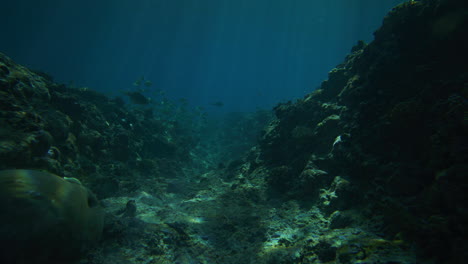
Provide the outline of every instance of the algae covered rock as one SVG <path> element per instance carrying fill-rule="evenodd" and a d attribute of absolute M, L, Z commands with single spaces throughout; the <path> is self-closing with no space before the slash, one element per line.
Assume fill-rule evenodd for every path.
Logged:
<path fill-rule="evenodd" d="M 0 174 L 0 244 L 0 263 L 62 263 L 69 260 L 77 259 L 87 248 L 100 239 L 103 226 L 103 212 L 99 202 L 93 194 L 77 180 L 73 178 L 62 178 L 56 175 L 46 172 L 31 170 L 2 170 Z"/>

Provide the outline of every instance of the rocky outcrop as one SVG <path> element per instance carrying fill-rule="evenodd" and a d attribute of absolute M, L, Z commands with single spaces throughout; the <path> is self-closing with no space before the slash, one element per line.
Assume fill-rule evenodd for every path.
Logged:
<path fill-rule="evenodd" d="M 467 259 L 468 245 L 462 240 L 466 233 L 464 226 L 468 219 L 466 202 L 468 190 L 468 183 L 464 176 L 468 171 L 468 118 L 468 67 L 465 61 L 468 57 L 466 31 L 468 24 L 468 6 L 466 1 L 434 1 L 410 1 L 395 7 L 386 17 L 381 28 L 375 32 L 375 40 L 369 44 L 358 43 L 344 62 L 331 71 L 319 89 L 294 103 L 280 104 L 274 109 L 278 120 L 270 124 L 257 152 L 253 153 L 249 164 L 255 169 L 268 169 L 265 179 L 273 196 L 280 195 L 285 199 L 294 199 L 319 205 L 328 214 L 339 211 L 357 210 L 389 238 L 399 238 L 416 243 L 425 257 L 434 257 L 445 263 L 458 263 L 462 259 Z M 348 221 L 344 226 L 353 226 L 353 221 Z"/>
<path fill-rule="evenodd" d="M 84 186 L 75 178 L 63 178 L 49 173 L 32 170 L 0 170 L 0 204 L 2 209 L 0 213 L 0 239 L 2 246 L 0 250 L 0 259 L 3 264 L 21 264 L 64 263 L 78 259 L 93 245 L 101 238 L 103 226 L 103 211 L 99 202 L 91 191 Z"/>
<path fill-rule="evenodd" d="M 112 99 L 86 88 L 71 88 L 53 82 L 50 76 L 42 73 L 35 73 L 15 63 L 4 55 L 0 53 L 0 169 L 23 168 L 43 169 L 62 176 L 79 178 L 89 186 L 101 197 L 130 192 L 143 185 L 153 189 L 165 188 L 164 178 L 183 174 L 182 170 L 183 166 L 190 163 L 190 151 L 197 142 L 187 130 L 179 128 L 185 124 L 163 120 L 149 108 L 138 108 L 125 106 L 120 98 Z M 152 177 L 152 184 L 142 183 Z"/>

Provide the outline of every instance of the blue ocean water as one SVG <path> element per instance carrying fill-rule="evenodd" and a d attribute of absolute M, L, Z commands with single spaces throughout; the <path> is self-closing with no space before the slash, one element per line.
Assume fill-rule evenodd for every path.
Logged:
<path fill-rule="evenodd" d="M 316 88 L 326 77 L 328 71 L 340 62 L 358 40 L 372 41 L 372 31 L 380 26 L 383 16 L 394 6 L 403 0 L 322 0 L 318 1 L 306 0 L 135 0 L 66 1 L 56 0 L 33 1 L 29 0 L 17 0 L 2 3 L 0 22 L 3 26 L 0 38 L 0 50 L 22 65 L 49 73 L 58 81 L 75 86 L 84 86 L 114 96 L 136 88 L 132 84 L 141 77 L 153 83 L 146 93 L 151 96 L 162 91 L 171 99 L 186 98 L 191 105 L 205 107 L 210 112 L 252 111 L 259 108 L 268 109 L 278 103 L 302 97 Z"/>

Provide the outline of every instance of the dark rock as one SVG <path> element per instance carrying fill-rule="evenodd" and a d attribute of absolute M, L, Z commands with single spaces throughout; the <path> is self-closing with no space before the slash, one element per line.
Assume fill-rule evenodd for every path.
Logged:
<path fill-rule="evenodd" d="M 331 244 L 321 241 L 323 242 L 318 243 L 313 249 L 319 257 L 320 261 L 325 263 L 327 262 L 334 261 L 336 257 L 336 254 L 337 248 L 333 247 Z"/>

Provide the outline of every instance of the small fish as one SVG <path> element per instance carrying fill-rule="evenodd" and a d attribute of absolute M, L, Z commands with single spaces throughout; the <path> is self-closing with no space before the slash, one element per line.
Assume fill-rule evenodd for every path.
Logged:
<path fill-rule="evenodd" d="M 136 80 L 133 84 L 133 86 L 139 87 L 145 79 L 144 80 L 144 76 L 142 76 Z"/>
<path fill-rule="evenodd" d="M 141 84 L 141 80 L 136 80 L 133 84 L 133 86 L 139 87 Z"/>
<path fill-rule="evenodd" d="M 152 82 L 148 80 L 147 79 L 144 83 L 145 86 L 147 87 L 151 87 L 152 86 Z"/>
<path fill-rule="evenodd" d="M 132 92 L 128 91 L 123 93 L 128 96 L 131 102 L 135 104 L 146 105 L 150 103 L 151 102 L 151 98 L 144 96 L 142 93 L 138 92 Z"/>
<path fill-rule="evenodd" d="M 224 103 L 220 101 L 216 101 L 218 102 L 214 102 L 210 104 L 210 105 L 218 107 L 223 107 L 224 105 Z"/>

